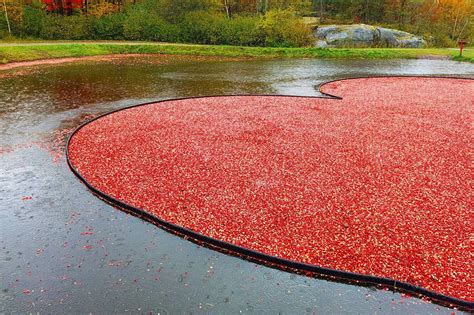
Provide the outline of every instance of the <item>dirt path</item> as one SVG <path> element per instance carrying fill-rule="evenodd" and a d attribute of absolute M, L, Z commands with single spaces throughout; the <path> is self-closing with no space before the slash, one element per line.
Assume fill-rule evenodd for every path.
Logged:
<path fill-rule="evenodd" d="M 6 64 L 0 65 L 0 70 L 10 70 L 15 68 L 33 66 L 39 65 L 58 64 L 73 62 L 78 61 L 107 61 L 127 57 L 131 57 L 142 56 L 139 54 L 117 54 L 113 55 L 101 55 L 95 56 L 73 57 L 69 57 L 49 59 L 45 59 L 29 61 L 14 62 Z"/>
<path fill-rule="evenodd" d="M 167 64 L 173 62 L 187 62 L 194 61 L 192 62 L 211 61 L 234 61 L 251 60 L 251 57 L 236 57 L 214 56 L 184 55 L 162 54 L 157 53 L 151 54 L 133 54 L 113 54 L 77 57 L 65 57 L 57 58 L 15 62 L 4 64 L 0 64 L 0 71 L 6 71 L 0 74 L 0 78 L 7 76 L 19 74 L 22 72 L 20 71 L 12 72 L 9 74 L 8 70 L 12 70 L 18 68 L 24 68 L 43 65 L 52 65 L 82 61 L 118 61 L 125 58 L 144 57 L 158 57 L 152 62 L 155 64 Z"/>

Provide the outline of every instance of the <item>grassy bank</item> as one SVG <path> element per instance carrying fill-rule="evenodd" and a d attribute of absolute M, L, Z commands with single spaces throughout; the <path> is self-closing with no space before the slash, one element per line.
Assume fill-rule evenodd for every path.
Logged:
<path fill-rule="evenodd" d="M 212 56 L 235 57 L 280 58 L 330 58 L 353 59 L 403 59 L 426 58 L 447 58 L 461 61 L 474 62 L 474 49 L 466 50 L 463 57 L 458 57 L 458 51 L 451 49 L 406 49 L 384 48 L 366 48 L 358 49 L 354 48 L 344 49 L 288 48 L 243 47 L 235 46 L 223 46 L 172 44 L 125 42 L 42 42 L 22 43 L 0 42 L 0 63 L 6 63 L 57 58 L 90 56 L 116 54 L 166 54 Z"/>

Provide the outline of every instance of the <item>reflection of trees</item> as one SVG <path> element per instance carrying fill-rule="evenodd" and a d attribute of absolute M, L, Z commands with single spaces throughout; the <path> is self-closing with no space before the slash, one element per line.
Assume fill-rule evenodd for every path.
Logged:
<path fill-rule="evenodd" d="M 113 102 L 123 100 L 135 100 L 133 103 L 151 99 L 217 94 L 248 93 L 267 93 L 271 92 L 267 79 L 267 72 L 261 70 L 265 68 L 265 63 L 243 62 L 194 62 L 162 64 L 154 64 L 153 60 L 160 61 L 163 57 L 141 57 L 112 62 L 83 62 L 76 64 L 66 64 L 43 68 L 31 73 L 14 77 L 3 78 L 0 88 L 0 103 L 5 104 L 0 107 L 0 114 L 11 112 L 26 112 L 30 114 L 51 114 L 99 103 Z M 242 65 L 247 65 L 248 71 L 242 71 Z"/>

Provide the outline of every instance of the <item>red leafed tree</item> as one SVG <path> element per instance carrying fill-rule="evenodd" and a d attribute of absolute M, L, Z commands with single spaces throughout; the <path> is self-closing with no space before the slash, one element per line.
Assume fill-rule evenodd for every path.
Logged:
<path fill-rule="evenodd" d="M 81 9 L 83 6 L 83 1 L 85 0 L 42 0 L 42 1 L 46 6 L 47 11 L 56 12 L 63 14 L 67 13 L 68 14 L 72 13 L 72 10 L 77 9 Z"/>

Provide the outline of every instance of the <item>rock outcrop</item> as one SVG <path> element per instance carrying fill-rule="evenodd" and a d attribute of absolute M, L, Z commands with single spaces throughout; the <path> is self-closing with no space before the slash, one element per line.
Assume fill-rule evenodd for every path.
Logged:
<path fill-rule="evenodd" d="M 426 46 L 426 41 L 418 36 L 402 31 L 380 27 L 373 26 L 362 24 L 355 24 L 353 25 L 335 25 L 321 26 L 316 29 L 314 33 L 317 40 L 316 47 L 393 47 L 416 48 L 420 48 Z"/>

